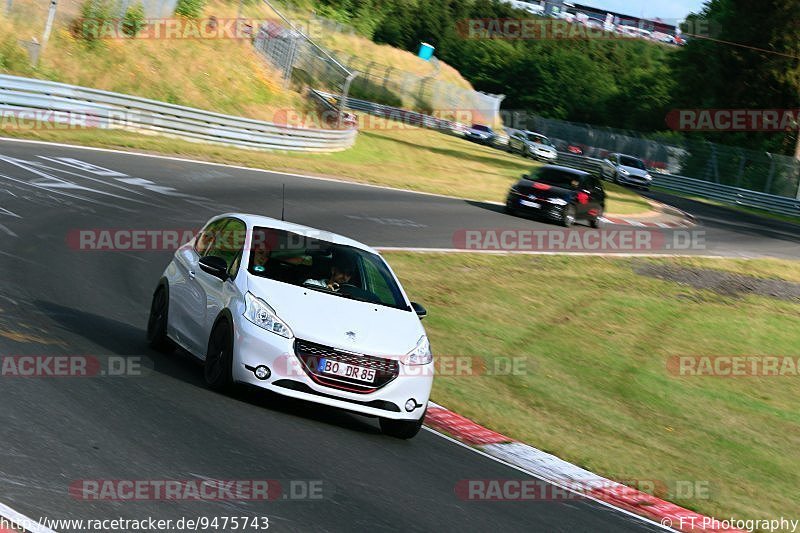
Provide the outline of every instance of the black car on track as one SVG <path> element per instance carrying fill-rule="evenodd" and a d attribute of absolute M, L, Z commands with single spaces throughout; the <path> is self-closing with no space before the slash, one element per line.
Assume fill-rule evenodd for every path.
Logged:
<path fill-rule="evenodd" d="M 528 215 L 555 221 L 566 227 L 570 226 L 578 220 L 586 220 L 595 229 L 601 225 L 605 204 L 605 192 L 600 179 L 586 172 L 561 166 L 547 165 L 533 170 L 530 174 L 526 174 L 512 186 L 508 194 L 505 207 L 506 213 Z"/>

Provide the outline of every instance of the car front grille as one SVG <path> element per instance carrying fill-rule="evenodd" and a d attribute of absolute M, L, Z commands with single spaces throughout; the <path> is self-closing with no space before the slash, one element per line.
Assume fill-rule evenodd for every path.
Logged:
<path fill-rule="evenodd" d="M 365 394 L 373 392 L 383 387 L 399 376 L 400 365 L 399 360 L 354 353 L 299 339 L 295 339 L 294 352 L 303 364 L 303 369 L 310 378 L 316 382 L 326 386 L 352 392 Z M 349 377 L 329 375 L 318 372 L 318 365 L 323 358 L 338 362 L 367 368 L 375 370 L 375 380 L 371 383 L 366 383 Z"/>

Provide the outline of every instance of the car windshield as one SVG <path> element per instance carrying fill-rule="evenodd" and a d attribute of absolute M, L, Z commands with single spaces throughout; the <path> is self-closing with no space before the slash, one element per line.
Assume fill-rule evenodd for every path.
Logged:
<path fill-rule="evenodd" d="M 626 156 L 620 156 L 619 160 L 621 165 L 638 169 L 645 170 L 646 168 L 643 162 L 638 159 L 632 157 Z"/>
<path fill-rule="evenodd" d="M 531 179 L 542 184 L 569 189 L 575 189 L 580 184 L 581 176 L 572 172 L 567 171 L 554 168 L 540 168 L 531 173 Z"/>
<path fill-rule="evenodd" d="M 529 134 L 527 135 L 529 141 L 548 146 L 553 146 L 552 142 L 546 137 L 541 135 L 533 134 Z"/>
<path fill-rule="evenodd" d="M 473 130 L 484 132 L 490 132 L 492 131 L 490 127 L 484 125 L 474 124 L 473 123 L 472 128 Z"/>
<path fill-rule="evenodd" d="M 361 249 L 271 228 L 257 227 L 253 230 L 252 244 L 247 271 L 252 275 L 303 287 L 337 296 L 405 310 L 408 306 L 394 277 L 381 257 Z"/>

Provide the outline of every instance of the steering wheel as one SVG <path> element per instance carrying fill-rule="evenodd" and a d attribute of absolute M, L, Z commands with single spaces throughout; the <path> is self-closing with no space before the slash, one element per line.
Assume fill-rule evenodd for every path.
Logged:
<path fill-rule="evenodd" d="M 339 285 L 339 291 L 343 292 L 348 295 L 355 297 L 359 299 L 374 303 L 376 303 L 380 301 L 378 297 L 373 293 L 358 286 L 348 283 L 344 283 Z"/>

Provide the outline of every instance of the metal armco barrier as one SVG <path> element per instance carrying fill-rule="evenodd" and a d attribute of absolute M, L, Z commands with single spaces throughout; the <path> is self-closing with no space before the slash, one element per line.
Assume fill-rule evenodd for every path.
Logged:
<path fill-rule="evenodd" d="M 715 200 L 727 204 L 754 208 L 778 214 L 800 216 L 800 199 L 778 196 L 687 177 L 653 172 L 653 186 L 687 194 L 698 197 Z M 557 164 L 586 171 L 600 176 L 601 160 L 559 152 Z"/>
<path fill-rule="evenodd" d="M 43 112 L 52 111 L 54 123 L 68 124 L 78 116 L 91 127 L 148 131 L 179 137 L 185 140 L 219 143 L 257 149 L 312 152 L 332 152 L 345 150 L 355 144 L 357 129 L 328 130 L 299 128 L 176 105 L 134 96 L 48 81 L 5 75 L 0 75 L 0 111 L 6 115 L 14 113 L 23 121 L 25 111 L 41 118 Z"/>
<path fill-rule="evenodd" d="M 448 120 L 442 119 L 410 110 L 379 104 L 372 102 L 348 97 L 346 107 L 352 110 L 364 112 L 368 114 L 397 121 L 407 125 L 417 126 L 449 132 L 456 127 L 456 123 Z M 335 94 L 317 90 L 312 90 L 318 99 L 326 100 L 333 103 L 338 103 L 340 96 Z"/>

